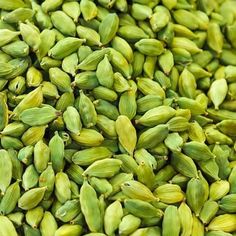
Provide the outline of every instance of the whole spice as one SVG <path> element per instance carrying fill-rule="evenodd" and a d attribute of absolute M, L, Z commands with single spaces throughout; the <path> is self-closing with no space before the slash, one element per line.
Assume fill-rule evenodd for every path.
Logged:
<path fill-rule="evenodd" d="M 113 236 L 118 235 L 179 236 L 226 236 L 235 235 L 236 227 L 236 81 L 236 2 L 232 0 L 92 0 L 0 0 L 0 196 L 0 236 L 30 235 L 55 236 Z"/>

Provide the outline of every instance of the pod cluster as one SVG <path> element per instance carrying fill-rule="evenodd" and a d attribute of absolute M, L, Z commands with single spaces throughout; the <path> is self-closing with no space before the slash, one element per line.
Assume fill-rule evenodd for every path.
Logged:
<path fill-rule="evenodd" d="M 0 0 L 0 194 L 0 236 L 116 236 L 236 236 L 236 1 L 229 0 L 31 0 Z"/>

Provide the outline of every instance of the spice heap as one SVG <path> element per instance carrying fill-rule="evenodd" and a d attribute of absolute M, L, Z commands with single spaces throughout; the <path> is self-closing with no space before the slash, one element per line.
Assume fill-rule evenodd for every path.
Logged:
<path fill-rule="evenodd" d="M 226 0 L 84 0 L 78 1 L 64 0 L 0 0 L 0 193 L 0 236 L 7 236 L 75 236 L 79 235 L 102 236 L 126 235 L 137 236 L 225 236 L 236 235 L 236 5 L 236 1 Z"/>

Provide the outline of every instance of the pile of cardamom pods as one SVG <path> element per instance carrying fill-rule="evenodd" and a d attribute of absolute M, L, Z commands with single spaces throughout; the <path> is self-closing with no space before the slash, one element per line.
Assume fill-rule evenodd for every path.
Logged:
<path fill-rule="evenodd" d="M 0 0 L 0 236 L 162 236 L 236 236 L 236 1 L 231 0 Z"/>

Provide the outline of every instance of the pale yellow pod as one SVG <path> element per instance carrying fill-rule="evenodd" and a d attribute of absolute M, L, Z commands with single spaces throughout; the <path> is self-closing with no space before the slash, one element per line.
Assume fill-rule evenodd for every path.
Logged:
<path fill-rule="evenodd" d="M 218 53 L 221 53 L 224 41 L 224 37 L 221 31 L 220 26 L 218 23 L 212 22 L 208 24 L 207 35 L 207 42 L 209 47 Z"/>
<path fill-rule="evenodd" d="M 24 210 L 28 210 L 31 209 L 35 207 L 41 202 L 43 198 L 47 187 L 40 187 L 42 188 L 36 187 L 38 188 L 34 188 L 27 191 L 22 195 L 18 201 L 18 207 Z"/>
<path fill-rule="evenodd" d="M 139 199 L 145 201 L 154 201 L 159 200 L 158 198 L 154 196 L 150 189 L 143 184 L 139 182 L 134 180 L 124 182 L 121 186 L 121 188 L 124 194 L 128 196 L 130 198 L 135 199 Z"/>
<path fill-rule="evenodd" d="M 37 228 L 42 219 L 44 214 L 44 210 L 42 206 L 38 206 L 34 208 L 27 211 L 25 215 L 26 222 L 33 228 Z"/>
<path fill-rule="evenodd" d="M 202 222 L 194 215 L 193 216 L 193 223 L 192 232 L 191 236 L 204 236 L 204 226 Z"/>
<path fill-rule="evenodd" d="M 57 229 L 54 236 L 64 236 L 68 235 L 73 236 L 80 236 L 82 232 L 82 230 L 83 230 L 81 225 L 75 225 L 65 224 L 63 225 Z"/>
<path fill-rule="evenodd" d="M 203 50 L 199 48 L 194 42 L 189 39 L 182 37 L 174 37 L 173 41 L 172 42 L 172 48 L 181 48 L 185 49 L 191 53 L 191 54 L 195 54 L 200 52 Z"/>
<path fill-rule="evenodd" d="M 121 221 L 121 219 L 123 215 L 123 211 L 121 203 L 118 201 L 116 201 L 112 203 L 106 208 L 104 218 L 104 223 L 105 231 L 107 235 L 113 235 L 116 229 L 118 228 Z"/>
<path fill-rule="evenodd" d="M 23 111 L 30 108 L 37 107 L 41 105 L 43 101 L 43 97 L 42 88 L 40 85 L 39 87 L 35 89 L 31 92 L 27 94 L 25 98 L 14 108 L 13 112 L 13 116 L 16 120 L 17 119 L 19 114 Z"/>
<path fill-rule="evenodd" d="M 70 133 L 70 135 L 75 142 L 82 146 L 90 147 L 99 146 L 100 146 L 104 139 L 104 137 L 97 131 L 93 129 L 89 129 L 83 128 L 82 129 L 79 136 L 73 133 Z"/>
<path fill-rule="evenodd" d="M 42 236 L 54 236 L 56 231 L 58 227 L 57 228 L 57 223 L 54 217 L 51 212 L 47 211 L 46 210 L 43 216 L 42 220 L 40 224 L 40 229 Z"/>
<path fill-rule="evenodd" d="M 0 216 L 0 235 L 3 236 L 18 236 L 18 235 L 13 224 L 8 218 L 9 217 L 4 216 Z"/>
<path fill-rule="evenodd" d="M 220 105 L 222 104 L 227 94 L 228 90 L 228 86 L 226 80 L 227 79 L 221 78 L 223 79 L 218 79 L 212 82 L 212 83 L 208 92 L 208 97 L 210 98 L 214 105 L 215 109 L 217 109 L 218 110 Z"/>
<path fill-rule="evenodd" d="M 66 173 L 60 172 L 58 172 L 55 177 L 55 194 L 59 202 L 60 201 L 61 203 L 65 203 L 66 201 L 71 199 L 71 191 L 70 186 L 71 188 L 71 184 L 68 177 Z"/>
<path fill-rule="evenodd" d="M 180 205 L 178 209 L 178 211 L 180 219 L 182 230 L 181 236 L 191 236 L 193 224 L 193 218 L 191 210 L 187 204 L 183 201 Z"/>
<path fill-rule="evenodd" d="M 220 199 L 226 195 L 228 194 L 226 193 L 228 193 L 230 189 L 230 185 L 228 181 L 224 180 L 219 180 L 214 182 L 210 185 L 209 198 L 209 199 L 214 200 L 215 200 L 215 201 Z"/>
<path fill-rule="evenodd" d="M 154 193 L 160 200 L 160 201 L 168 204 L 172 204 L 183 201 L 185 196 L 181 189 L 178 185 L 172 184 L 163 184 L 156 189 Z"/>
<path fill-rule="evenodd" d="M 196 95 L 196 89 L 197 87 L 196 80 L 193 74 L 186 68 L 182 71 L 182 72 L 179 77 L 178 85 L 180 94 L 185 97 L 191 98 L 194 99 Z"/>
<path fill-rule="evenodd" d="M 128 117 L 123 115 L 120 115 L 116 121 L 116 131 L 118 135 L 119 141 L 120 143 L 124 148 L 130 155 L 133 155 L 133 152 L 136 146 L 137 138 L 136 130 L 135 129 Z"/>
<path fill-rule="evenodd" d="M 3 93 L 0 93 L 0 131 L 1 131 L 7 126 L 8 122 L 8 107 L 5 97 Z"/>
<path fill-rule="evenodd" d="M 31 127 L 27 130 L 25 131 L 21 138 L 21 139 L 25 146 L 34 145 L 44 137 L 45 131 L 48 126 L 46 125 L 42 126 L 37 126 Z"/>
<path fill-rule="evenodd" d="M 133 60 L 133 51 L 131 47 L 128 42 L 123 39 L 123 38 L 116 36 L 115 36 L 112 41 L 111 43 L 113 48 L 123 54 L 123 55 L 127 60 L 130 64 Z"/>
<path fill-rule="evenodd" d="M 88 176 L 92 177 L 92 176 L 100 178 L 107 178 L 112 177 L 119 172 L 120 169 L 123 161 L 112 158 L 104 158 L 106 159 L 96 161 L 92 164 L 83 172 L 83 176 Z"/>
<path fill-rule="evenodd" d="M 226 232 L 232 232 L 236 230 L 236 215 L 232 214 L 224 214 L 216 217 L 211 221 L 207 228 L 209 230 L 220 230 Z"/>
<path fill-rule="evenodd" d="M 141 223 L 141 219 L 131 214 L 129 214 L 123 217 L 121 222 L 119 226 L 119 234 L 122 235 L 128 235 L 133 232 L 138 228 L 139 228 L 139 227 Z"/>
<path fill-rule="evenodd" d="M 7 189 L 11 182 L 12 177 L 13 165 L 10 157 L 7 151 L 3 149 L 1 149 L 0 152 L 0 190 L 2 195 L 4 195 Z"/>

